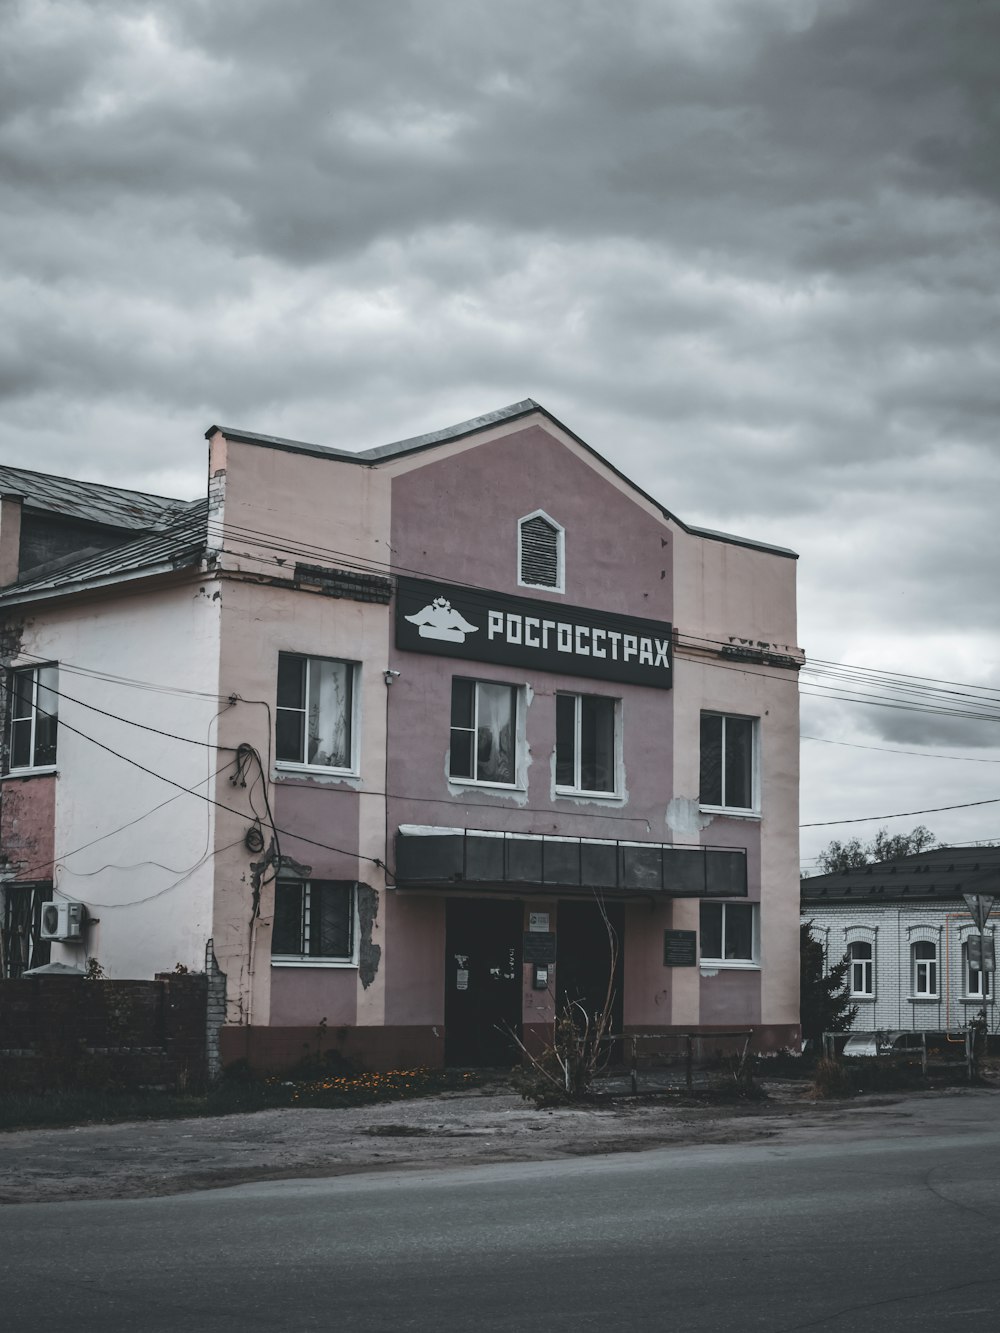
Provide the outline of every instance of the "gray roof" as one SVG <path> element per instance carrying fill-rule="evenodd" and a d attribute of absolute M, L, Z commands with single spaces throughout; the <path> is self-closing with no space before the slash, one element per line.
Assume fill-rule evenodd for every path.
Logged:
<path fill-rule="evenodd" d="M 1000 894 L 1000 847 L 957 847 L 938 848 L 893 860 L 835 873 L 809 877 L 801 881 L 801 898 L 803 910 L 826 903 L 912 902 L 961 899 L 964 893 Z"/>
<path fill-rule="evenodd" d="M 89 587 L 149 573 L 190 566 L 199 563 L 206 548 L 208 499 L 184 505 L 183 515 L 162 531 L 143 536 L 76 561 L 66 563 L 41 575 L 32 576 L 5 589 L 0 596 L 0 605 L 32 600 L 60 591 Z"/>
<path fill-rule="evenodd" d="M 717 531 L 688 525 L 667 509 L 549 412 L 534 399 L 527 398 L 452 426 L 362 451 L 351 451 L 214 425 L 206 431 L 206 439 L 218 432 L 235 441 L 370 466 L 484 431 L 500 423 L 539 413 L 571 437 L 636 492 L 652 503 L 667 519 L 677 524 L 683 531 L 708 539 L 765 551 L 794 559 L 798 554 L 791 549 Z"/>
<path fill-rule="evenodd" d="M 139 531 L 146 531 L 163 526 L 189 507 L 189 502 L 116 487 L 0 465 L 0 494 L 18 494 L 24 497 L 25 508 L 108 527 Z"/>

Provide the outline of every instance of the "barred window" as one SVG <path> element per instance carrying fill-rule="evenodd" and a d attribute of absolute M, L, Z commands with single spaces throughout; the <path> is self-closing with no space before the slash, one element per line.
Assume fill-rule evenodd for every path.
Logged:
<path fill-rule="evenodd" d="M 316 962 L 333 961 L 352 963 L 355 957 L 355 883 L 345 881 L 294 881 L 279 881 L 275 888 L 275 909 L 272 933 L 272 957 L 284 961 Z"/>

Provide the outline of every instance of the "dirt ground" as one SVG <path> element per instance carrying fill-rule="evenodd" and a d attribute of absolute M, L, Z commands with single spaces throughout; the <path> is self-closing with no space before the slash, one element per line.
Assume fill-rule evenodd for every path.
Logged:
<path fill-rule="evenodd" d="M 993 1089 L 860 1097 L 847 1102 L 807 1101 L 801 1085 L 767 1084 L 768 1100 L 736 1105 L 680 1105 L 664 1097 L 594 1106 L 537 1110 L 507 1089 L 483 1089 L 356 1109 L 282 1109 L 221 1117 L 18 1131 L 0 1134 L 0 1204 L 124 1198 L 177 1193 L 268 1179 L 333 1176 L 374 1170 L 423 1169 L 497 1162 L 541 1160 L 638 1150 L 669 1145 L 744 1143 L 764 1139 L 792 1142 L 807 1134 L 848 1135 L 869 1129 L 876 1120 L 887 1134 L 917 1132 L 943 1099 L 985 1099 L 993 1117 L 997 1093 Z"/>

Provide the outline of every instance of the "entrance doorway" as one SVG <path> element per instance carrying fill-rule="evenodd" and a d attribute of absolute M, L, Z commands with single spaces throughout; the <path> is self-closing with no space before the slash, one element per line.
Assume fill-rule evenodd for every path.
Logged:
<path fill-rule="evenodd" d="M 448 899 L 446 913 L 445 1056 L 447 1066 L 512 1066 L 520 1056 L 511 1034 L 521 1037 L 523 904 L 519 901 Z"/>
<path fill-rule="evenodd" d="M 610 1033 L 621 1033 L 623 1022 L 624 936 L 624 906 L 620 903 L 606 903 L 602 906 L 595 902 L 559 902 L 557 921 L 557 1002 L 560 1015 L 567 1001 L 581 1003 L 591 1023 L 606 1003 L 611 965 L 609 926 L 615 937 L 617 956 L 612 983 L 611 1020 Z M 612 1059 L 618 1059 L 617 1050 L 612 1053 Z"/>

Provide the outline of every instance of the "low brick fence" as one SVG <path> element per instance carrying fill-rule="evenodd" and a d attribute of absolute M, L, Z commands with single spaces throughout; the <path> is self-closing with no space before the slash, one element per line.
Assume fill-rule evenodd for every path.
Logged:
<path fill-rule="evenodd" d="M 209 986 L 205 974 L 158 974 L 154 980 L 91 980 L 80 977 L 42 976 L 0 981 L 0 1090 L 38 1092 L 64 1088 L 131 1089 L 141 1087 L 185 1088 L 203 1084 L 211 1072 L 206 1037 L 206 1016 Z"/>

